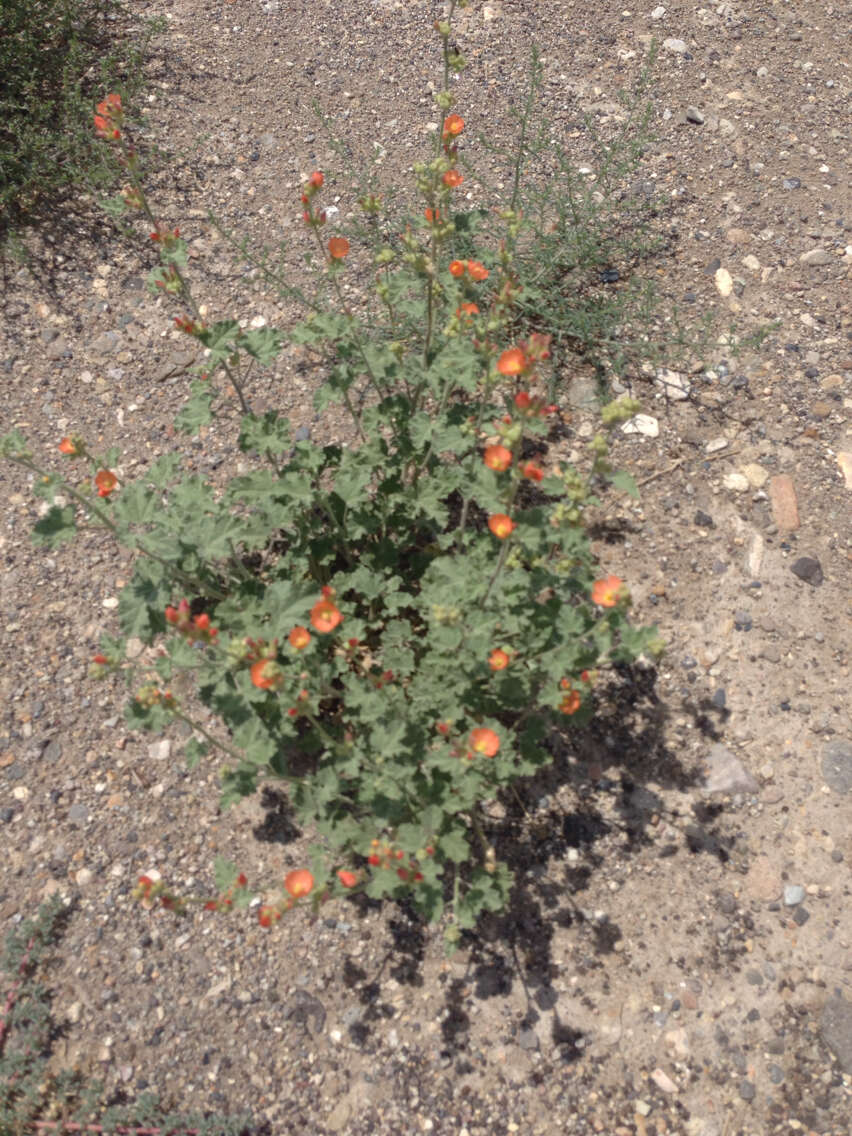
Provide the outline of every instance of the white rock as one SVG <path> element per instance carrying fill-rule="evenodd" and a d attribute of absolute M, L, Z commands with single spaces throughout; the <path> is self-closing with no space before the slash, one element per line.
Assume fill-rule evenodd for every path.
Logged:
<path fill-rule="evenodd" d="M 705 450 L 707 454 L 718 452 L 726 448 L 728 444 L 728 440 L 724 436 L 720 436 L 706 443 Z"/>
<path fill-rule="evenodd" d="M 665 1093 L 673 1094 L 678 1092 L 678 1087 L 666 1073 L 661 1068 L 656 1068 L 651 1075 L 651 1080 Z"/>
<path fill-rule="evenodd" d="M 749 480 L 744 474 L 737 472 L 730 472 L 723 477 L 723 484 L 726 489 L 735 492 L 746 492 L 750 487 Z"/>
<path fill-rule="evenodd" d="M 171 741 L 168 739 L 163 739 L 148 746 L 148 755 L 153 760 L 165 760 L 169 758 L 171 747 Z"/>
<path fill-rule="evenodd" d="M 844 476 L 847 489 L 852 489 L 852 452 L 839 452 L 837 455 L 837 461 Z"/>
<path fill-rule="evenodd" d="M 730 295 L 733 289 L 733 281 L 729 272 L 724 268 L 720 267 L 716 272 L 714 278 L 717 289 L 722 296 L 726 297 Z"/>
<path fill-rule="evenodd" d="M 654 20 L 659 20 L 663 18 L 666 13 L 666 9 L 662 5 L 658 5 L 650 14 L 650 18 Z"/>
<path fill-rule="evenodd" d="M 751 271 L 759 271 L 762 267 L 760 262 L 757 257 L 752 254 L 750 254 L 742 259 L 742 265 Z"/>
<path fill-rule="evenodd" d="M 766 469 L 757 463 L 749 463 L 741 466 L 741 471 L 746 477 L 751 488 L 756 489 L 762 488 L 768 480 L 769 475 Z"/>
<path fill-rule="evenodd" d="M 689 395 L 689 384 L 685 375 L 661 367 L 657 372 L 655 381 L 669 399 L 675 401 L 687 399 Z"/>
<path fill-rule="evenodd" d="M 117 597 L 107 597 L 102 601 L 102 605 L 105 609 L 112 610 L 118 607 L 119 601 Z"/>
<path fill-rule="evenodd" d="M 764 544 L 763 537 L 758 533 L 754 533 L 746 558 L 746 568 L 749 575 L 752 580 L 759 578 L 763 560 L 764 548 Z"/>
<path fill-rule="evenodd" d="M 636 433 L 651 437 L 657 437 L 659 434 L 659 424 L 657 419 L 651 416 L 642 414 L 638 414 L 622 425 L 622 432 L 626 434 L 632 434 Z"/>
<path fill-rule="evenodd" d="M 664 40 L 662 46 L 667 50 L 679 54 L 684 54 L 688 50 L 687 45 L 683 40 L 671 37 Z"/>

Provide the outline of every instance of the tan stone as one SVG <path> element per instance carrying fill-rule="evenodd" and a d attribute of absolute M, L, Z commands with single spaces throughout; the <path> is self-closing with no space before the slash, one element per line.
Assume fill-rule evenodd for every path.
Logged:
<path fill-rule="evenodd" d="M 744 891 L 749 897 L 760 902 L 772 902 L 780 897 L 783 887 L 779 869 L 765 856 L 758 856 L 753 862 L 745 878 Z"/>
<path fill-rule="evenodd" d="M 773 518 L 780 529 L 792 531 L 798 528 L 800 523 L 796 493 L 792 478 L 787 475 L 776 475 L 770 479 L 770 495 Z"/>
<path fill-rule="evenodd" d="M 732 228 L 725 233 L 727 240 L 736 245 L 748 244 L 751 240 L 751 234 L 747 231 L 741 228 Z"/>

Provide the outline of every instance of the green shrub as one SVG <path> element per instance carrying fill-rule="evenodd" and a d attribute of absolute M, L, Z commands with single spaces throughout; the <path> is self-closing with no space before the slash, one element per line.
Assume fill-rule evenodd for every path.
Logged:
<path fill-rule="evenodd" d="M 0 231 L 0 236 L 25 223 L 59 192 L 75 186 L 106 187 L 115 180 L 114 164 L 107 161 L 91 130 L 91 103 L 103 91 L 116 89 L 131 97 L 139 88 L 145 41 L 154 29 L 151 25 L 132 42 L 127 33 L 128 12 L 121 0 L 2 0 L 0 7 Z"/>
<path fill-rule="evenodd" d="M 317 276 L 306 320 L 289 330 L 244 328 L 234 319 L 207 324 L 186 280 L 187 249 L 179 233 L 158 226 L 145 194 L 117 96 L 98 105 L 97 130 L 127 171 L 129 183 L 109 207 L 114 213 L 141 212 L 161 255 L 150 289 L 174 296 L 185 308 L 175 323 L 205 349 L 204 367 L 177 422 L 195 434 L 224 406 L 217 378 L 237 391 L 244 413 L 236 445 L 249 468 L 218 491 L 200 476 L 182 476 L 180 458 L 167 455 L 131 484 L 114 471 L 118 454 L 96 455 L 79 435 L 64 439 L 59 448 L 91 470 L 72 481 L 46 472 L 18 433 L 3 439 L 3 453 L 36 474 L 35 489 L 50 505 L 34 532 L 50 548 L 72 538 L 81 513 L 139 553 L 133 577 L 120 596 L 121 638 L 107 640 L 94 660 L 95 673 L 125 672 L 135 693 L 127 712 L 131 726 L 159 730 L 178 719 L 194 728 L 186 756 L 195 764 L 215 750 L 224 755 L 223 802 L 234 801 L 270 778 L 284 781 L 300 820 L 319 834 L 310 868 L 289 874 L 284 894 L 261 907 L 260 921 L 268 925 L 297 903 L 361 889 L 374 898 L 409 896 L 433 922 L 450 908 L 449 941 L 507 902 L 512 875 L 489 842 L 484 803 L 551 761 L 553 732 L 582 727 L 593 712 L 597 671 L 659 651 L 656 629 L 630 625 L 628 588 L 596 565 L 586 529 L 588 511 L 608 485 L 635 492 L 631 479 L 610 469 L 606 434 L 638 409 L 631 399 L 604 407 L 602 432 L 591 440 L 585 474 L 548 456 L 559 414 L 549 403 L 551 333 L 525 316 L 526 272 L 548 265 L 558 251 L 524 202 L 526 174 L 512 200 L 475 213 L 455 206 L 465 123 L 454 107 L 450 76 L 465 63 L 451 48 L 449 19 L 436 25 L 444 53 L 445 86 L 435 98 L 444 122 L 429 156 L 414 167 L 420 214 L 387 220 L 378 194 L 362 196 L 363 225 L 326 238 L 325 176 L 317 170 L 303 189 L 302 206 Z M 325 363 L 316 408 L 340 405 L 350 417 L 351 445 L 297 439 L 278 412 L 252 413 L 247 378 L 252 366 L 270 364 L 290 344 L 305 345 Z M 220 719 L 225 731 L 209 730 L 171 686 L 188 673 L 200 702 Z M 141 879 L 137 895 L 181 911 L 189 903 L 153 874 Z M 356 311 L 342 286 L 353 261 L 375 277 L 369 296 Z M 249 903 L 245 879 L 220 871 L 218 908 Z M 161 647 L 147 674 L 125 656 L 128 635 Z"/>

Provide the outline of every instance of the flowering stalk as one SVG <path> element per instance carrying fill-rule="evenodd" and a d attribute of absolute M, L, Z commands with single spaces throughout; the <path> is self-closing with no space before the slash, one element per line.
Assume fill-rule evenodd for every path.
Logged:
<path fill-rule="evenodd" d="M 129 207 L 140 210 L 152 227 L 152 240 L 168 249 L 170 242 L 176 239 L 177 229 L 174 235 L 163 233 L 161 225 L 152 212 L 138 172 L 138 158 L 134 149 L 128 143 L 123 133 L 117 130 L 112 133 L 104 133 L 99 121 L 101 115 L 95 115 L 96 133 L 108 141 L 117 143 L 121 152 L 120 163 L 127 169 L 132 185 L 122 196 Z M 194 318 L 193 324 L 203 328 L 204 322 L 188 281 L 177 264 L 170 260 L 168 268 L 169 274 L 176 284 L 176 290 L 190 309 Z M 247 415 L 253 413 L 244 391 L 242 381 L 238 378 L 228 360 L 222 360 L 221 365 L 238 397 L 242 411 Z M 111 99 L 119 96 L 107 96 L 107 103 Z M 101 110 L 104 104 L 100 104 L 97 109 Z"/>

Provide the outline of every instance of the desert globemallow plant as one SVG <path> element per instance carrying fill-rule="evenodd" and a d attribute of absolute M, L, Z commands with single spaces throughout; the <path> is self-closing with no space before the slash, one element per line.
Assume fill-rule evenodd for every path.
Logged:
<path fill-rule="evenodd" d="M 423 211 L 395 229 L 372 224 L 383 205 L 375 192 L 361 199 L 367 222 L 348 237 L 332 232 L 321 203 L 327 175 L 316 170 L 304 184 L 301 203 L 306 235 L 319 253 L 319 303 L 291 330 L 245 330 L 235 319 L 207 323 L 186 279 L 186 242 L 152 214 L 121 102 L 109 97 L 97 107 L 96 128 L 130 179 L 116 207 L 141 214 L 161 257 L 150 286 L 182 306 L 176 324 L 203 347 L 206 378 L 197 378 L 177 424 L 192 433 L 228 407 L 216 383 L 233 387 L 244 410 L 236 442 L 246 469 L 217 489 L 200 475 L 182 475 L 178 455 L 166 455 L 133 481 L 122 478 L 117 454 L 94 454 L 81 434 L 58 442 L 72 473 L 47 472 L 18 433 L 3 439 L 3 453 L 32 472 L 36 491 L 48 501 L 34 538 L 51 548 L 71 538 L 81 515 L 137 552 L 134 574 L 119 598 L 121 637 L 105 640 L 93 662 L 95 673 L 125 672 L 133 692 L 126 715 L 132 727 L 161 730 L 177 719 L 194 728 L 185 752 L 190 763 L 223 754 L 222 801 L 234 802 L 273 778 L 284 783 L 300 821 L 317 835 L 311 860 L 258 909 L 261 925 L 270 926 L 291 908 L 359 890 L 374 898 L 407 896 L 433 922 L 449 903 L 448 940 L 507 902 L 512 876 L 489 842 L 484 803 L 550 761 L 552 731 L 584 726 L 593 711 L 595 677 L 602 668 L 658 651 L 657 631 L 629 623 L 629 589 L 597 567 L 584 522 L 599 486 L 631 484 L 608 465 L 606 432 L 637 410 L 629 399 L 606 407 L 586 475 L 550 457 L 548 443 L 558 413 L 549 400 L 550 337 L 545 329 L 520 326 L 515 303 L 524 286 L 514 270 L 518 241 L 535 239 L 518 208 L 491 213 L 493 231 L 475 230 L 454 202 L 465 122 L 453 107 L 452 76 L 465 62 L 451 47 L 450 16 L 436 25 L 443 52 L 445 83 L 435 100 L 444 117 L 431 156 L 414 168 Z M 316 406 L 342 405 L 351 417 L 351 444 L 295 439 L 281 414 L 251 411 L 243 362 L 271 363 L 287 343 L 308 345 L 325 363 Z M 220 865 L 215 909 L 247 905 L 251 893 L 235 869 Z M 341 285 L 356 259 L 361 273 L 372 263 L 376 283 L 369 304 L 356 311 Z M 184 911 L 188 902 L 152 873 L 139 881 L 138 897 Z M 159 647 L 148 672 L 124 653 L 129 635 Z M 177 698 L 172 683 L 190 675 L 197 698 Z M 214 713 L 223 729 L 201 724 L 196 704 Z"/>

